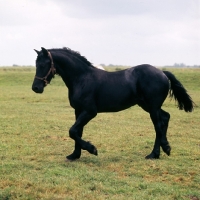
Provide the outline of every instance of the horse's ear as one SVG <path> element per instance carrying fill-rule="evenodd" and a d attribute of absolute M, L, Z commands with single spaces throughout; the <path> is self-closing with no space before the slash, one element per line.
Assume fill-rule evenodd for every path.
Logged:
<path fill-rule="evenodd" d="M 48 52 L 45 48 L 41 47 L 42 51 L 45 56 L 48 56 Z"/>
<path fill-rule="evenodd" d="M 39 56 L 39 51 L 35 49 L 34 50 Z"/>

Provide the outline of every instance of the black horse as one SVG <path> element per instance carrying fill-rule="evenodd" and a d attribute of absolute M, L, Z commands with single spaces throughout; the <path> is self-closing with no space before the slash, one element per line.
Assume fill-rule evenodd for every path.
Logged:
<path fill-rule="evenodd" d="M 76 120 L 74 124 L 69 131 L 69 135 L 75 142 L 75 148 L 72 154 L 67 156 L 67 160 L 71 161 L 80 158 L 81 154 L 81 149 L 86 150 L 92 154 L 97 155 L 97 150 L 95 146 L 89 142 L 87 142 L 82 139 L 83 129 L 86 124 L 99 113 L 106 112 L 117 112 L 128 108 L 137 104 L 144 110 L 150 114 L 150 117 L 154 125 L 156 136 L 154 147 L 151 153 L 145 157 L 148 159 L 155 159 L 160 157 L 160 146 L 167 155 L 170 155 L 171 148 L 167 139 L 167 130 L 170 117 L 169 113 L 161 109 L 161 107 L 168 94 L 177 101 L 179 109 L 184 110 L 187 112 L 192 112 L 194 104 L 190 96 L 188 95 L 186 90 L 173 74 L 167 71 L 162 71 L 150 65 L 144 64 L 127 69 L 115 72 L 108 72 L 96 68 L 84 57 L 68 48 L 58 49 L 48 49 L 43 48 L 39 51 L 35 50 L 38 55 L 36 62 L 36 74 L 32 86 L 32 90 L 37 93 L 42 93 L 45 87 L 56 74 L 60 75 L 68 88 L 68 92 L 70 105 L 74 108 L 75 112 Z"/>

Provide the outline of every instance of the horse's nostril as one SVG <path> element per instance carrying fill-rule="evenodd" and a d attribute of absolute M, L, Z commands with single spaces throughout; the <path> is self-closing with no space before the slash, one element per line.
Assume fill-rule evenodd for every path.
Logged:
<path fill-rule="evenodd" d="M 33 86 L 32 85 L 32 90 L 36 93 L 43 93 L 43 87 Z"/>

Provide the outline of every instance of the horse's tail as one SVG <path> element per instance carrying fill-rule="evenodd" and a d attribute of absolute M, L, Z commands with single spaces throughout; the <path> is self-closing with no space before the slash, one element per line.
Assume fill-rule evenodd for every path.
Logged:
<path fill-rule="evenodd" d="M 169 93 L 171 98 L 174 98 L 178 103 L 178 108 L 181 110 L 185 109 L 185 112 L 192 112 L 192 111 L 194 107 L 194 102 L 193 102 L 191 97 L 187 94 L 187 91 L 180 82 L 176 78 L 172 73 L 167 71 L 163 71 L 163 73 L 167 76 L 171 83 L 171 87 Z"/>

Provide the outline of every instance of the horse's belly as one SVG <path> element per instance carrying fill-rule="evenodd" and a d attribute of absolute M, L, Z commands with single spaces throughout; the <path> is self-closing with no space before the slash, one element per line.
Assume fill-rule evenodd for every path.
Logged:
<path fill-rule="evenodd" d="M 98 112 L 117 112 L 123 110 L 124 110 L 136 104 L 136 100 L 133 95 L 134 94 L 127 93 L 129 94 L 122 93 L 124 94 L 115 94 L 111 93 L 113 94 L 101 95 L 97 98 L 97 108 Z"/>
<path fill-rule="evenodd" d="M 118 106 L 120 105 L 112 106 L 100 106 L 97 110 L 98 113 L 109 112 L 117 112 L 130 108 L 130 107 L 135 105 L 137 103 L 133 104 L 122 105 Z"/>

